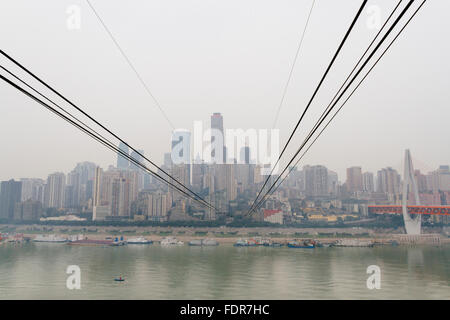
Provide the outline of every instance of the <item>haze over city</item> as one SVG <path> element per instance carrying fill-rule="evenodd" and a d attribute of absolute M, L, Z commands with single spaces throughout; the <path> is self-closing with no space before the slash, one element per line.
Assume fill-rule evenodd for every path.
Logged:
<path fill-rule="evenodd" d="M 200 120 L 209 128 L 209 116 L 214 112 L 222 112 L 225 128 L 240 128 L 271 129 L 294 55 L 310 6 L 310 2 L 284 1 L 275 3 L 268 1 L 142 1 L 132 4 L 116 1 L 98 1 L 93 3 L 148 85 L 175 128 L 192 129 L 193 121 Z M 448 36 L 449 20 L 433 18 L 436 14 L 450 9 L 450 3 L 431 0 L 399 39 L 300 164 L 323 164 L 344 178 L 346 168 L 356 165 L 371 173 L 390 165 L 401 173 L 404 148 L 411 149 L 417 169 L 427 172 L 449 163 L 448 135 L 445 130 L 450 114 L 448 41 L 440 41 Z M 0 4 L 0 36 L 4 49 L 80 105 L 157 163 L 163 163 L 163 154 L 170 151 L 171 127 L 141 85 L 84 1 L 38 1 L 5 1 Z M 0 128 L 2 151 L 0 179 L 31 177 L 43 178 L 55 171 L 69 172 L 78 162 L 91 161 L 105 167 L 115 163 L 115 155 L 9 87 L 0 84 L 0 105 L 2 109 Z M 317 1 L 279 118 L 275 127 L 280 129 L 280 145 L 284 144 L 360 3 L 356 1 L 341 2 L 323 0 Z M 371 13 L 366 10 L 362 15 L 336 63 L 287 152 L 290 156 L 298 146 L 345 76 L 377 31 L 366 26 Z M 67 27 L 68 9 L 72 4 L 81 7 L 81 29 L 72 30 Z M 379 5 L 383 21 L 393 5 L 392 1 L 371 1 L 371 5 Z"/>

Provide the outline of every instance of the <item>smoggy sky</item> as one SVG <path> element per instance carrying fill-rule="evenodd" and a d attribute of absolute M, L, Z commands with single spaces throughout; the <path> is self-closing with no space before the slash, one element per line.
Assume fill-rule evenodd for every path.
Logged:
<path fill-rule="evenodd" d="M 214 112 L 221 112 L 224 118 L 224 128 L 271 129 L 288 75 L 311 4 L 311 0 L 226 0 L 152 0 L 144 1 L 90 0 L 93 4 L 156 98 L 175 127 L 192 130 L 194 121 L 204 121 L 203 126 L 208 128 L 210 115 Z M 445 13 L 450 10 L 450 1 L 437 0 L 428 2 L 299 165 L 320 164 L 338 172 L 340 180 L 345 180 L 345 168 L 359 164 L 366 171 L 374 171 L 389 165 L 401 171 L 404 148 L 410 148 L 415 166 L 427 172 L 450 162 L 449 133 L 450 108 L 449 51 L 450 22 Z M 1 0 L 0 5 L 0 48 L 13 56 L 138 149 L 144 149 L 147 156 L 159 163 L 163 162 L 163 153 L 170 151 L 171 128 L 156 105 L 150 98 L 85 1 L 65 0 Z M 0 82 L 0 179 L 31 177 L 44 177 L 55 171 L 69 172 L 80 161 L 92 161 L 104 167 L 115 163 L 116 156 L 111 152 L 3 82 Z M 358 0 L 316 0 L 304 41 L 276 127 L 280 130 L 280 146 L 284 144 L 362 2 Z M 291 156 L 378 30 L 367 27 L 374 13 L 365 9 L 286 154 Z M 68 9 L 72 4 L 81 7 L 80 30 L 67 27 Z M 383 23 L 398 1 L 370 0 L 367 8 L 378 4 Z M 4 58 L 0 58 L 0 64 L 11 68 Z"/>

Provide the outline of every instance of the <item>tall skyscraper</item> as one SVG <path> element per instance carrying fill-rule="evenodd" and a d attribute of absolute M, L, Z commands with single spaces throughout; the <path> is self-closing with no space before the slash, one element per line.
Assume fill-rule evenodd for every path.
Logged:
<path fill-rule="evenodd" d="M 57 173 L 49 174 L 45 188 L 44 206 L 48 208 L 64 208 L 65 189 L 66 183 L 66 178 L 64 173 Z"/>
<path fill-rule="evenodd" d="M 400 193 L 400 184 L 401 180 L 400 176 L 396 170 L 392 168 L 388 167 L 380 170 L 377 173 L 377 192 L 389 194 L 396 194 Z"/>
<path fill-rule="evenodd" d="M 242 164 L 250 164 L 250 147 L 246 146 L 244 147 L 242 147 L 240 151 L 240 159 L 239 163 Z"/>
<path fill-rule="evenodd" d="M 234 164 L 226 164 L 225 167 L 226 187 L 226 191 L 227 201 L 233 201 L 236 199 L 237 195 L 237 181 L 235 175 L 236 177 L 236 165 Z"/>
<path fill-rule="evenodd" d="M 144 151 L 143 150 L 139 150 L 135 151 L 133 150 L 130 155 L 131 158 L 140 163 L 143 163 L 144 158 L 140 155 L 144 155 Z M 130 161 L 129 164 L 130 169 L 135 170 L 140 170 L 140 167 L 134 163 Z"/>
<path fill-rule="evenodd" d="M 328 171 L 328 192 L 333 195 L 337 195 L 338 191 L 338 185 L 339 187 L 338 180 L 338 175 L 336 172 L 329 170 Z"/>
<path fill-rule="evenodd" d="M 363 189 L 362 172 L 361 167 L 350 167 L 352 168 L 347 168 L 347 178 L 346 182 L 347 188 L 349 192 L 355 192 L 362 191 Z"/>
<path fill-rule="evenodd" d="M 119 217 L 120 216 L 128 216 L 130 207 L 129 206 L 130 202 L 129 195 L 129 189 L 130 185 L 128 180 L 124 178 L 120 177 L 111 181 L 111 200 L 110 204 L 111 208 L 111 216 Z"/>
<path fill-rule="evenodd" d="M 176 179 L 181 183 L 189 187 L 191 179 L 191 155 L 190 148 L 191 134 L 188 130 L 180 129 L 174 131 L 172 137 L 172 154 L 171 158 L 173 163 L 171 168 L 172 176 Z M 175 191 L 173 195 L 174 199 L 178 197 L 179 192 Z"/>
<path fill-rule="evenodd" d="M 148 175 L 148 173 L 147 173 L 141 169 L 141 167 L 131 161 L 130 160 L 130 165 L 129 169 L 135 172 L 136 174 L 138 186 L 138 190 L 140 191 L 140 190 L 144 189 L 146 175 Z M 145 165 L 143 155 L 144 157 L 144 150 L 139 150 L 135 151 L 133 150 L 130 155 L 133 159 L 142 164 Z"/>
<path fill-rule="evenodd" d="M 305 190 L 306 195 L 311 196 L 325 196 L 329 194 L 328 191 L 329 187 L 328 182 L 328 171 L 326 167 L 319 165 L 314 166 L 304 166 L 303 169 L 304 176 Z"/>
<path fill-rule="evenodd" d="M 420 193 L 427 191 L 427 180 L 425 175 L 420 172 L 420 170 L 416 170 L 415 169 L 414 174 L 416 181 L 419 194 Z"/>
<path fill-rule="evenodd" d="M 101 167 L 97 167 L 95 171 L 94 183 L 93 188 L 93 196 L 92 194 L 93 202 L 93 206 L 100 206 L 101 204 L 101 187 L 102 183 L 103 171 Z"/>
<path fill-rule="evenodd" d="M 117 159 L 117 168 L 120 169 L 128 169 L 129 165 L 129 160 L 122 155 L 120 154 L 118 154 Z M 119 149 L 123 151 L 124 153 L 129 154 L 129 147 L 122 142 L 119 145 Z"/>
<path fill-rule="evenodd" d="M 215 147 L 218 149 L 222 149 L 223 157 L 223 163 L 226 163 L 227 155 L 225 144 L 225 139 L 223 123 L 223 118 L 221 114 L 222 113 L 214 113 L 211 117 L 211 129 L 214 130 L 214 129 L 219 132 L 222 136 L 222 143 L 217 143 L 219 144 Z M 211 156 L 213 159 L 216 158 L 216 154 L 217 150 L 212 150 Z M 212 133 L 211 140 L 211 144 L 214 145 L 215 140 L 214 133 L 213 131 Z"/>
<path fill-rule="evenodd" d="M 429 190 L 436 192 L 441 191 L 450 191 L 450 167 L 447 165 L 441 165 L 438 169 L 430 173 L 426 176 L 428 189 Z"/>
<path fill-rule="evenodd" d="M 13 219 L 14 213 L 15 205 L 21 201 L 21 193 L 22 183 L 18 181 L 14 181 L 13 179 L 8 181 L 1 181 L 0 198 L 0 218 Z"/>
<path fill-rule="evenodd" d="M 362 174 L 363 190 L 364 192 L 373 193 L 375 190 L 374 180 L 374 176 L 373 173 L 369 172 L 365 172 Z"/>
<path fill-rule="evenodd" d="M 147 216 L 149 220 L 156 221 L 166 221 L 168 212 L 171 205 L 168 202 L 168 195 L 160 192 L 155 193 L 147 195 Z"/>
<path fill-rule="evenodd" d="M 44 199 L 44 193 L 45 181 L 41 179 L 26 178 L 22 179 L 21 178 L 22 186 L 21 201 L 25 201 L 29 200 L 38 201 L 42 203 L 43 203 Z"/>
<path fill-rule="evenodd" d="M 164 153 L 164 165 L 166 168 L 170 168 L 172 165 L 173 164 L 172 159 L 172 154 L 170 153 Z"/>
<path fill-rule="evenodd" d="M 207 166 L 200 158 L 197 158 L 192 165 L 192 186 L 197 192 L 203 189 L 204 187 L 204 175 L 206 174 L 206 170 Z"/>

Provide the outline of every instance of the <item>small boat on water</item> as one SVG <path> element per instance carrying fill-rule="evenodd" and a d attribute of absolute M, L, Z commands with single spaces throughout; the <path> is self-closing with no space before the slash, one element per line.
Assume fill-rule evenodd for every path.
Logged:
<path fill-rule="evenodd" d="M 191 246 L 215 246 L 219 245 L 219 242 L 213 239 L 195 239 L 193 240 L 192 240 L 188 243 L 190 247 Z"/>
<path fill-rule="evenodd" d="M 272 242 L 267 246 L 272 247 L 280 247 L 284 246 L 284 243 L 278 242 Z"/>
<path fill-rule="evenodd" d="M 122 282 L 126 280 L 121 276 L 117 278 L 114 278 L 114 281 Z"/>
<path fill-rule="evenodd" d="M 374 245 L 374 243 L 373 242 L 369 240 L 349 239 L 340 239 L 335 242 L 334 246 L 339 247 L 373 247 Z"/>
<path fill-rule="evenodd" d="M 149 240 L 143 237 L 135 237 L 137 238 L 132 238 L 127 240 L 127 243 L 130 244 L 151 244 L 154 242 L 151 240 Z"/>
<path fill-rule="evenodd" d="M 102 240 L 86 239 L 88 238 L 84 239 L 70 241 L 66 244 L 69 245 L 88 246 L 109 246 L 113 245 L 113 241 L 111 240 Z"/>
<path fill-rule="evenodd" d="M 219 244 L 219 242 L 213 239 L 212 239 L 206 238 L 208 239 L 203 239 L 202 241 L 202 245 L 205 246 L 218 246 Z"/>
<path fill-rule="evenodd" d="M 289 242 L 287 246 L 290 248 L 300 248 L 311 249 L 315 248 L 315 243 L 307 240 L 305 241 L 295 241 Z"/>
<path fill-rule="evenodd" d="M 115 237 L 111 245 L 114 246 L 122 246 L 127 244 L 127 241 L 124 240 L 123 236 L 121 236 L 120 239 L 117 237 Z"/>
<path fill-rule="evenodd" d="M 174 237 L 167 237 L 163 239 L 162 239 L 160 243 L 163 246 L 169 246 L 180 245 L 184 245 L 184 242 L 180 241 L 179 241 Z"/>
<path fill-rule="evenodd" d="M 267 238 L 257 237 L 255 238 L 250 240 L 250 241 L 254 241 L 255 243 L 255 245 L 260 246 L 270 246 L 271 242 L 271 240 Z"/>
<path fill-rule="evenodd" d="M 191 246 L 202 246 L 202 239 L 196 239 L 189 241 L 188 245 Z"/>
<path fill-rule="evenodd" d="M 242 239 L 238 239 L 234 245 L 236 247 L 241 247 L 256 246 L 256 242 L 253 240 Z"/>
<path fill-rule="evenodd" d="M 68 241 L 68 239 L 66 238 L 57 236 L 53 234 L 49 234 L 51 235 L 40 235 L 36 236 L 33 240 L 35 242 L 42 242 L 59 243 L 63 243 Z"/>

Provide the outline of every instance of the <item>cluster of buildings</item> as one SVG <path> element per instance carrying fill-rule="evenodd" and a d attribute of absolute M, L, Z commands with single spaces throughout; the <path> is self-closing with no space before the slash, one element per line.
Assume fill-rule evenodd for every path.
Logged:
<path fill-rule="evenodd" d="M 215 145 L 211 152 L 213 158 L 219 154 L 225 160 L 221 163 L 211 162 L 207 163 L 198 157 L 191 161 L 190 142 L 190 132 L 182 130 L 174 134 L 171 147 L 172 152 L 165 154 L 163 164 L 158 172 L 159 176 L 166 177 L 165 172 L 169 173 L 174 179 L 189 187 L 213 205 L 218 210 L 209 209 L 187 198 L 158 179 L 142 170 L 135 163 L 118 154 L 116 165 L 103 169 L 92 162 L 81 162 L 67 174 L 60 172 L 50 174 L 46 180 L 29 178 L 1 182 L 0 193 L 0 219 L 29 221 L 60 216 L 92 216 L 92 220 L 99 221 L 108 220 L 163 221 L 188 220 L 214 220 L 222 218 L 228 221 L 245 215 L 267 177 L 262 174 L 263 167 L 253 161 L 250 147 L 244 144 L 236 154 L 238 159 L 227 159 L 227 148 L 224 142 Z M 364 172 L 361 167 L 347 168 L 345 180 L 341 182 L 337 173 L 321 165 L 307 165 L 300 169 L 296 167 L 284 182 L 253 216 L 257 220 L 280 224 L 304 222 L 334 222 L 351 219 L 360 219 L 368 216 L 368 205 L 401 205 L 402 181 L 400 174 L 393 168 L 383 168 L 376 173 Z M 440 166 L 437 170 L 424 174 L 416 169 L 415 175 L 422 205 L 450 205 L 450 166 Z M 138 162 L 149 164 L 143 158 L 144 150 L 132 151 L 122 142 L 120 149 Z M 223 117 L 219 112 L 211 115 L 211 129 L 223 134 Z M 211 135 L 211 144 L 217 137 Z"/>

